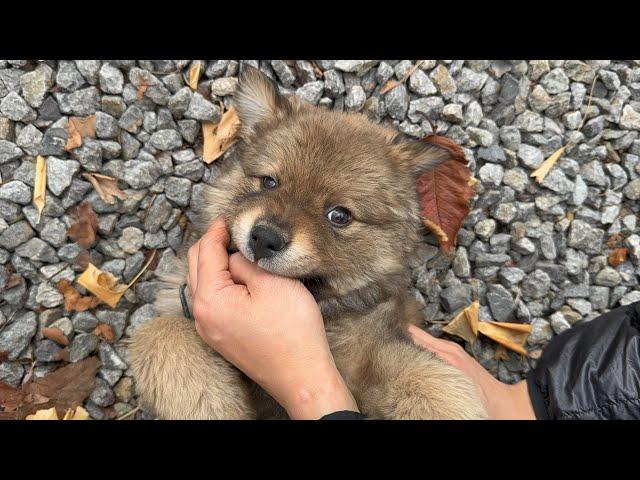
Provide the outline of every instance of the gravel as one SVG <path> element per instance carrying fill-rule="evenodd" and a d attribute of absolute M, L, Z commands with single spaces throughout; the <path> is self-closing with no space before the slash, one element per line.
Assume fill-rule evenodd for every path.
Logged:
<path fill-rule="evenodd" d="M 496 61 L 426 60 L 405 79 L 416 61 L 339 60 L 295 61 L 248 61 L 275 79 L 281 92 L 329 109 L 360 112 L 415 139 L 435 131 L 460 143 L 476 180 L 476 195 L 451 255 L 440 251 L 433 236 L 427 236 L 414 268 L 415 296 L 422 305 L 426 329 L 441 337 L 442 324 L 474 300 L 481 302 L 481 320 L 531 323 L 533 329 L 526 346 L 532 356 L 520 361 L 494 359 L 495 344 L 487 340 L 464 346 L 499 380 L 517 382 L 534 364 L 547 343 L 558 334 L 621 305 L 640 301 L 640 96 L 640 64 L 636 61 Z M 106 418 L 105 407 L 124 413 L 138 405 L 125 347 L 132 332 L 155 315 L 151 302 L 159 287 L 152 270 L 145 273 L 114 309 L 102 304 L 88 312 L 65 312 L 64 299 L 54 285 L 62 278 L 74 280 L 84 270 L 77 258 L 82 250 L 66 233 L 73 220 L 72 209 L 83 200 L 91 202 L 98 216 L 98 243 L 88 250 L 92 263 L 129 283 L 141 269 L 150 249 L 157 249 L 157 270 L 165 269 L 182 244 L 182 218 L 201 202 L 202 182 L 214 184 L 222 158 L 208 166 L 201 159 L 201 121 L 219 122 L 221 101 L 228 108 L 237 84 L 240 60 L 204 60 L 199 87 L 194 93 L 184 80 L 192 61 L 138 61 L 0 61 L 0 349 L 8 355 L 0 364 L 0 380 L 20 385 L 34 359 L 36 376 L 66 362 L 59 359 L 63 348 L 37 332 L 44 325 L 59 328 L 72 340 L 68 348 L 71 363 L 96 354 L 102 362 L 95 389 L 84 405 L 95 418 Z M 81 174 L 93 171 L 115 177 L 129 198 L 112 205 L 103 202 Z M 66 152 L 68 117 L 96 114 L 96 139 L 84 138 L 82 147 Z M 40 223 L 32 203 L 35 157 L 42 154 L 47 162 L 47 201 Z M 552 152 L 570 144 L 541 184 L 529 176 Z M 628 259 L 616 267 L 606 260 L 613 247 L 628 248 Z M 107 343 L 92 333 L 101 322 L 111 326 L 115 339 Z M 588 112 L 589 90 L 596 71 L 600 77 Z M 405 82 L 383 94 L 379 93 L 388 80 Z M 12 271 L 20 277 L 16 285 L 5 288 Z M 137 98 L 143 81 L 148 88 Z"/>

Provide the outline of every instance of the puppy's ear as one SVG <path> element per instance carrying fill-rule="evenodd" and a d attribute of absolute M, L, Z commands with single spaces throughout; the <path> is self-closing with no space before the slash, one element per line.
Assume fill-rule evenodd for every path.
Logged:
<path fill-rule="evenodd" d="M 396 154 L 395 156 L 401 167 L 417 178 L 424 172 L 434 169 L 443 163 L 449 160 L 457 160 L 466 163 L 464 155 L 459 146 L 447 138 L 438 136 L 430 141 L 419 141 L 405 138 L 402 134 L 396 134 L 388 140 Z"/>
<path fill-rule="evenodd" d="M 256 69 L 245 65 L 240 73 L 238 86 L 234 94 L 233 101 L 241 123 L 241 131 L 246 135 L 253 134 L 258 124 L 272 120 L 287 114 L 290 110 L 290 103 L 278 93 L 276 87 L 268 77 Z"/>

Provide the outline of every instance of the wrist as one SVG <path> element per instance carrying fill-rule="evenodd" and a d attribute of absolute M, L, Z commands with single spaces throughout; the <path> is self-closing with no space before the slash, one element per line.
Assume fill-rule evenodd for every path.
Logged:
<path fill-rule="evenodd" d="M 291 419 L 304 420 L 316 420 L 328 414 L 338 411 L 359 411 L 356 402 L 343 379 L 335 367 L 321 374 L 307 377 L 310 381 L 301 382 L 293 388 L 290 397 L 283 404 Z"/>

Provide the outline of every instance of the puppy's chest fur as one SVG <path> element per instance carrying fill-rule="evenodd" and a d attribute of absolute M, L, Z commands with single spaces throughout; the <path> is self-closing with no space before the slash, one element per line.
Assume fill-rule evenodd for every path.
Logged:
<path fill-rule="evenodd" d="M 392 339 L 410 342 L 406 336 L 406 326 L 410 324 L 421 325 L 422 316 L 418 302 L 407 294 L 403 292 L 396 295 L 380 297 L 374 304 L 370 303 L 374 293 L 368 291 L 364 298 L 356 299 L 363 293 L 362 289 L 339 298 L 331 297 L 331 302 L 319 300 L 319 304 L 322 310 L 328 342 L 337 367 L 358 404 L 364 406 L 368 403 L 376 404 L 376 400 L 371 394 L 377 385 L 386 381 L 385 372 L 378 371 L 372 366 L 376 363 L 373 355 L 380 351 L 379 346 Z M 284 419 L 288 418 L 284 409 L 256 384 L 252 384 L 253 405 L 259 419 Z M 385 290 L 380 285 L 370 285 L 371 290 L 379 292 Z M 328 309 L 333 310 L 332 314 L 327 313 Z"/>

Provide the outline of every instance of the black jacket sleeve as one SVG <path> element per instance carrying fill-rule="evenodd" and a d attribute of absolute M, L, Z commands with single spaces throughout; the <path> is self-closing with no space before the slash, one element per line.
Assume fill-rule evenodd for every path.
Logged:
<path fill-rule="evenodd" d="M 362 420 L 367 418 L 364 415 L 358 412 L 350 411 L 339 411 L 328 414 L 320 418 L 320 420 Z"/>
<path fill-rule="evenodd" d="M 547 345 L 535 369 L 528 373 L 527 385 L 537 419 L 640 419 L 640 301 L 611 311 L 589 322 L 575 326 L 559 335 Z"/>

